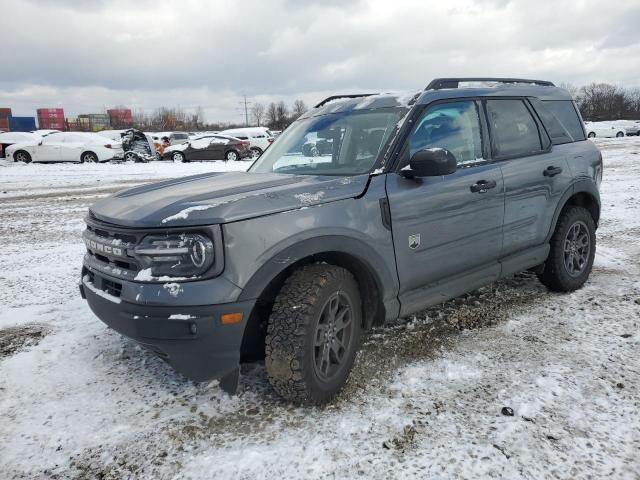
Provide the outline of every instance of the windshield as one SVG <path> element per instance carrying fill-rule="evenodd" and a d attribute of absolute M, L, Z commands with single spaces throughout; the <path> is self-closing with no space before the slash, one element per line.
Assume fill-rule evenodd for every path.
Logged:
<path fill-rule="evenodd" d="M 289 126 L 252 166 L 249 171 L 260 173 L 268 172 L 317 175 L 355 175 L 369 172 L 375 164 L 378 154 L 397 127 L 399 122 L 407 112 L 407 108 L 394 107 L 371 110 L 358 110 L 329 114 L 301 119 Z"/>

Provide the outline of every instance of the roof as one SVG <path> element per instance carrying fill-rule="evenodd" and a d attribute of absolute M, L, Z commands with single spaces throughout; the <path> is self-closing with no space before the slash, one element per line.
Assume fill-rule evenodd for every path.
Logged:
<path fill-rule="evenodd" d="M 338 95 L 327 98 L 316 107 L 305 113 L 301 118 L 357 110 L 369 110 L 392 107 L 409 107 L 415 104 L 426 104 L 439 100 L 472 97 L 506 97 L 510 96 L 529 97 L 536 97 L 542 100 L 572 100 L 571 96 L 566 90 L 554 86 L 549 82 L 535 81 L 541 83 L 497 83 L 493 85 L 487 85 L 492 80 L 487 78 L 483 85 L 454 88 L 440 88 L 447 83 L 439 83 L 437 89 L 428 89 L 415 91 L 352 95 Z"/>

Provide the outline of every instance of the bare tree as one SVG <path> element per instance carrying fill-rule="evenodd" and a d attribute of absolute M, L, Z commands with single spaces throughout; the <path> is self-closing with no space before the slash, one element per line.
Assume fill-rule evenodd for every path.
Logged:
<path fill-rule="evenodd" d="M 265 116 L 266 111 L 265 110 L 265 106 L 261 103 L 255 102 L 251 108 L 251 113 L 256 126 L 261 126 L 262 123 Z"/>
<path fill-rule="evenodd" d="M 276 106 L 277 122 L 276 121 L 278 130 L 283 130 L 287 127 L 290 122 L 288 109 L 284 101 L 280 101 Z"/>
<path fill-rule="evenodd" d="M 307 107 L 304 101 L 300 99 L 296 99 L 298 100 L 295 100 L 292 109 L 292 120 L 294 120 L 298 118 L 302 115 L 307 111 Z"/>
<path fill-rule="evenodd" d="M 277 129 L 278 119 L 278 110 L 276 104 L 272 101 L 267 108 L 266 115 L 266 119 L 268 126 L 274 129 Z"/>

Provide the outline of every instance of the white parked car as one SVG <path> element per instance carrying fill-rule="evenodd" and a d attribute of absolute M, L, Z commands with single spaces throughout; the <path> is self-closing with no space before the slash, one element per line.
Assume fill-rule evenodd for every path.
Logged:
<path fill-rule="evenodd" d="M 104 162 L 116 158 L 122 158 L 123 150 L 121 142 L 114 141 L 93 133 L 75 132 L 66 132 L 62 133 L 54 133 L 42 138 L 14 144 L 6 149 L 6 158 L 27 163 L 33 162 Z"/>
<path fill-rule="evenodd" d="M 588 138 L 602 137 L 606 138 L 619 137 L 624 137 L 626 134 L 626 130 L 624 126 L 611 122 L 585 122 L 585 129 L 587 133 Z"/>
<path fill-rule="evenodd" d="M 245 128 L 228 129 L 219 133 L 237 138 L 241 140 L 248 140 L 250 145 L 250 149 L 254 158 L 256 158 L 261 155 L 264 151 L 274 140 L 273 134 L 265 127 L 249 127 Z"/>
<path fill-rule="evenodd" d="M 0 134 L 0 158 L 4 158 L 5 156 L 6 149 L 10 146 L 14 144 L 24 142 L 39 141 L 42 137 L 36 133 L 30 132 L 5 132 Z"/>

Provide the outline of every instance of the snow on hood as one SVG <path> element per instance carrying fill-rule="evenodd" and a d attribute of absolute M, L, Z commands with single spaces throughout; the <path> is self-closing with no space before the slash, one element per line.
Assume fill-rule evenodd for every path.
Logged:
<path fill-rule="evenodd" d="M 167 147 L 164 149 L 164 153 L 176 151 L 184 151 L 189 146 L 189 142 L 185 142 L 187 143 L 178 144 Z"/>
<path fill-rule="evenodd" d="M 100 220 L 118 225 L 132 227 L 150 227 L 219 224 L 312 206 L 362 195 L 368 182 L 368 174 L 351 177 L 317 176 L 263 173 L 230 172 L 226 173 L 210 173 L 141 186 L 121 192 L 97 201 L 89 211 Z"/>

